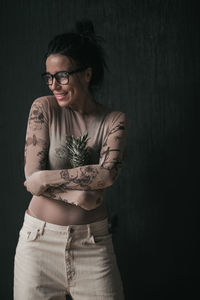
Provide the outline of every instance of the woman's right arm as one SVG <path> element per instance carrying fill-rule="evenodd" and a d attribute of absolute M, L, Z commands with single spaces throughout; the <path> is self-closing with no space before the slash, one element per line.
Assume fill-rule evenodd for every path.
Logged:
<path fill-rule="evenodd" d="M 35 172 L 46 169 L 47 165 L 48 154 L 49 146 L 49 125 L 48 106 L 48 102 L 46 97 L 40 97 L 35 100 L 32 104 L 29 114 L 26 133 L 25 147 L 24 168 L 25 177 L 26 179 Z"/>

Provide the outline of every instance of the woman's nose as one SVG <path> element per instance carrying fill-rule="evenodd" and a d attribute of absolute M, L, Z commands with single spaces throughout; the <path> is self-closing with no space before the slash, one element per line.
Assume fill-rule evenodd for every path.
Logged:
<path fill-rule="evenodd" d="M 50 85 L 50 88 L 53 92 L 53 90 L 57 90 L 60 89 L 61 86 L 60 85 L 56 80 L 57 79 L 53 78 L 52 85 Z"/>

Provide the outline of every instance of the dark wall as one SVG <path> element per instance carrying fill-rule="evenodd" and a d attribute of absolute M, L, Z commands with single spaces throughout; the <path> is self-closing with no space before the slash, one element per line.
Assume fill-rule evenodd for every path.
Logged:
<path fill-rule="evenodd" d="M 13 261 L 19 230 L 22 225 L 25 210 L 32 196 L 24 188 L 23 158 L 26 124 L 30 106 L 35 98 L 49 93 L 40 80 L 40 74 L 43 69 L 41 62 L 49 40 L 56 34 L 69 29 L 78 18 L 89 17 L 94 21 L 96 32 L 105 37 L 110 73 L 106 73 L 106 81 L 98 97 L 99 101 L 113 108 L 126 112 L 129 119 L 129 132 L 124 167 L 118 180 L 108 191 L 107 202 L 109 217 L 114 219 L 117 225 L 113 234 L 113 240 L 124 285 L 127 300 L 154 299 L 194 299 L 194 294 L 197 289 L 197 262 L 198 213 L 195 192 L 197 181 L 195 176 L 197 131 L 196 133 L 199 59 L 199 29 L 197 1 L 158 0 L 152 1 L 104 0 L 100 1 L 78 0 L 68 1 L 60 0 L 26 1 L 0 1 L 1 58 L 0 63 L 1 85 L 1 117 L 0 121 L 1 135 L 1 208 L 1 266 L 2 276 L 0 294 L 2 299 L 12 299 L 13 273 Z"/>

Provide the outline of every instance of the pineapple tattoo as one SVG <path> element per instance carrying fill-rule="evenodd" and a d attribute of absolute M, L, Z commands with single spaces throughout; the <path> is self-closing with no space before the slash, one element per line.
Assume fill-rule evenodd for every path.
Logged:
<path fill-rule="evenodd" d="M 58 149 L 60 150 L 59 153 L 58 153 L 61 158 L 66 157 L 66 152 L 68 152 L 68 156 L 70 163 L 72 167 L 73 168 L 81 166 L 86 165 L 89 163 L 89 153 L 87 149 L 85 148 L 88 140 L 88 133 L 86 132 L 85 134 L 77 138 L 76 139 L 73 135 L 71 136 L 66 136 L 65 146 L 62 146 L 62 150 Z"/>
<path fill-rule="evenodd" d="M 72 136 L 68 136 L 66 140 L 66 146 L 68 150 L 69 159 L 71 164 L 73 168 L 80 166 L 86 165 L 88 163 L 89 157 L 87 149 L 85 149 L 87 141 L 88 141 L 88 133 L 86 133 L 86 134 L 77 138 L 73 137 L 73 134 Z"/>

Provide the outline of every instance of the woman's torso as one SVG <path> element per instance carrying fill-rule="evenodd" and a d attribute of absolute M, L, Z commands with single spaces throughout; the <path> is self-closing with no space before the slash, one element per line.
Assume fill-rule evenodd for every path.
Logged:
<path fill-rule="evenodd" d="M 109 109 L 100 104 L 97 103 L 97 112 L 91 116 L 83 116 L 79 113 L 70 109 L 62 108 L 59 107 L 54 96 L 48 96 L 49 108 L 48 115 L 49 113 L 49 136 L 50 140 L 48 162 L 48 169 L 64 169 L 71 168 L 69 162 L 64 156 L 62 151 L 64 143 L 65 143 L 66 135 L 73 135 L 74 137 L 78 137 L 88 131 L 88 137 L 89 137 L 87 145 L 89 146 L 90 152 L 91 164 L 98 164 L 100 151 L 102 144 L 102 140 L 105 133 L 105 122 Z M 85 210 L 78 206 L 76 206 L 60 201 L 40 196 L 33 196 L 28 207 L 27 213 L 31 215 L 47 222 L 61 225 L 78 224 L 87 224 L 104 219 L 107 215 L 105 200 L 104 196 L 105 190 L 99 190 L 98 192 L 94 191 L 81 191 L 81 193 L 85 198 L 96 196 L 97 193 L 104 199 L 101 205 L 95 209 L 89 211 Z M 76 191 L 74 191 L 74 195 L 76 198 Z"/>

